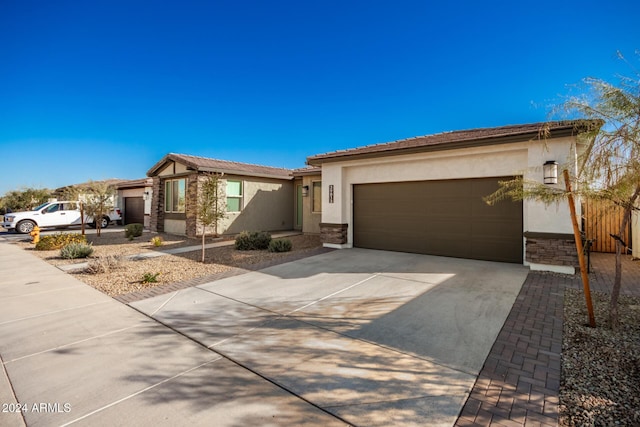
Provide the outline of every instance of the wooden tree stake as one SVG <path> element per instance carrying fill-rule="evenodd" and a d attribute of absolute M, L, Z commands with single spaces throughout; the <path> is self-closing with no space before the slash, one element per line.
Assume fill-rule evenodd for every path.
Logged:
<path fill-rule="evenodd" d="M 570 180 L 568 171 L 564 168 L 563 174 L 568 195 L 568 199 L 573 227 L 574 235 L 581 273 L 588 314 L 590 327 L 596 327 L 595 319 L 592 301 L 586 264 L 584 257 L 582 239 L 577 220 L 574 198 L 573 198 Z"/>

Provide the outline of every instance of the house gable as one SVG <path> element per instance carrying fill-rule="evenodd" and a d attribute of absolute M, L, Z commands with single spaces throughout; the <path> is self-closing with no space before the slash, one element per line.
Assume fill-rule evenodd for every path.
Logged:
<path fill-rule="evenodd" d="M 164 177 L 176 175 L 189 173 L 190 172 L 187 166 L 181 163 L 173 161 L 168 161 L 162 167 L 158 169 L 156 175 Z"/>
<path fill-rule="evenodd" d="M 169 153 L 157 163 L 147 172 L 147 176 L 151 177 L 160 175 L 164 176 L 172 174 L 195 172 L 214 172 L 237 175 L 289 180 L 293 179 L 292 171 L 288 169 L 215 159 L 182 154 Z"/>
<path fill-rule="evenodd" d="M 233 202 L 234 210 L 227 213 L 227 217 L 221 221 L 217 230 L 207 230 L 207 233 L 232 234 L 245 230 L 263 230 L 267 231 L 293 229 L 293 176 L 291 170 L 187 155 L 170 153 L 153 166 L 147 173 L 154 181 L 151 226 L 152 230 L 170 232 L 194 237 L 202 233 L 202 227 L 197 218 L 198 195 L 206 173 L 219 173 L 222 193 L 222 197 L 226 197 L 228 203 Z M 175 205 L 181 207 L 177 211 L 166 208 L 175 204 L 175 195 L 166 193 L 178 192 L 184 187 L 184 199 Z M 231 183 L 238 194 L 228 195 L 224 193 Z M 172 192 L 173 184 L 177 190 Z M 170 198 L 165 206 L 166 197 Z"/>

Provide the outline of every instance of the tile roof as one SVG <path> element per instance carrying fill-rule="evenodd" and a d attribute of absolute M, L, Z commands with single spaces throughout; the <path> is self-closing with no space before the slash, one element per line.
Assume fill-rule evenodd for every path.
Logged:
<path fill-rule="evenodd" d="M 139 188 L 147 186 L 152 186 L 152 179 L 150 178 L 140 178 L 142 179 L 128 180 L 124 181 L 117 184 L 116 183 L 116 188 L 120 189 L 131 188 Z"/>
<path fill-rule="evenodd" d="M 284 168 L 280 168 L 243 163 L 189 155 L 183 154 L 169 153 L 146 173 L 149 176 L 153 176 L 169 161 L 174 161 L 183 164 L 192 169 L 198 171 L 212 171 L 239 175 L 256 176 L 284 179 L 292 179 L 292 170 Z"/>
<path fill-rule="evenodd" d="M 306 166 L 305 167 L 294 169 L 292 172 L 294 177 L 295 176 L 319 175 L 320 175 L 322 170 L 321 167 L 315 166 Z"/>
<path fill-rule="evenodd" d="M 307 158 L 307 165 L 319 165 L 326 161 L 337 161 L 352 158 L 375 157 L 396 154 L 406 154 L 415 152 L 452 149 L 473 146 L 489 145 L 512 142 L 525 141 L 533 139 L 543 139 L 548 135 L 558 136 L 575 135 L 587 126 L 597 124 L 592 122 L 587 122 L 583 120 L 544 122 L 528 124 L 512 125 L 490 128 L 483 128 L 446 132 L 354 148 L 315 155 Z"/>

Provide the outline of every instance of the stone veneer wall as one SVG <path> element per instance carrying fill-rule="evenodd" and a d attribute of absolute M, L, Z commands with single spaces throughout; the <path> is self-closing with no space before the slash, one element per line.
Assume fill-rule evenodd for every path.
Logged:
<path fill-rule="evenodd" d="M 197 231 L 196 227 L 197 223 L 197 211 L 199 179 L 199 175 L 195 173 L 187 176 L 186 201 L 186 236 L 194 238 L 197 236 Z"/>
<path fill-rule="evenodd" d="M 579 267 L 579 263 L 573 235 L 569 235 L 546 233 L 532 233 L 528 232 L 524 234 L 526 238 L 526 261 L 533 263 L 540 264 Z"/>
<path fill-rule="evenodd" d="M 348 224 L 341 224 L 321 223 L 320 225 L 321 243 L 338 244 L 343 244 L 347 243 L 348 238 L 347 233 L 348 228 Z"/>
<path fill-rule="evenodd" d="M 150 227 L 151 231 L 160 232 L 164 232 L 164 187 L 162 184 L 160 177 L 153 177 L 152 192 L 153 195 L 150 216 Z"/>

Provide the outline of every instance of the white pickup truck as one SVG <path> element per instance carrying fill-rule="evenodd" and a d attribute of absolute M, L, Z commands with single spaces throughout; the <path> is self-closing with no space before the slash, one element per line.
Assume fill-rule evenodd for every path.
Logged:
<path fill-rule="evenodd" d="M 2 227 L 9 231 L 14 230 L 19 233 L 30 233 L 36 225 L 40 228 L 53 227 L 63 227 L 81 224 L 81 218 L 79 202 L 73 201 L 57 201 L 45 203 L 30 211 L 11 213 L 5 214 Z M 122 218 L 120 209 L 116 208 L 107 216 L 103 216 L 100 223 L 101 228 L 107 228 L 112 221 L 121 222 Z M 90 217 L 85 216 L 85 223 L 93 227 L 96 226 L 95 221 Z"/>

